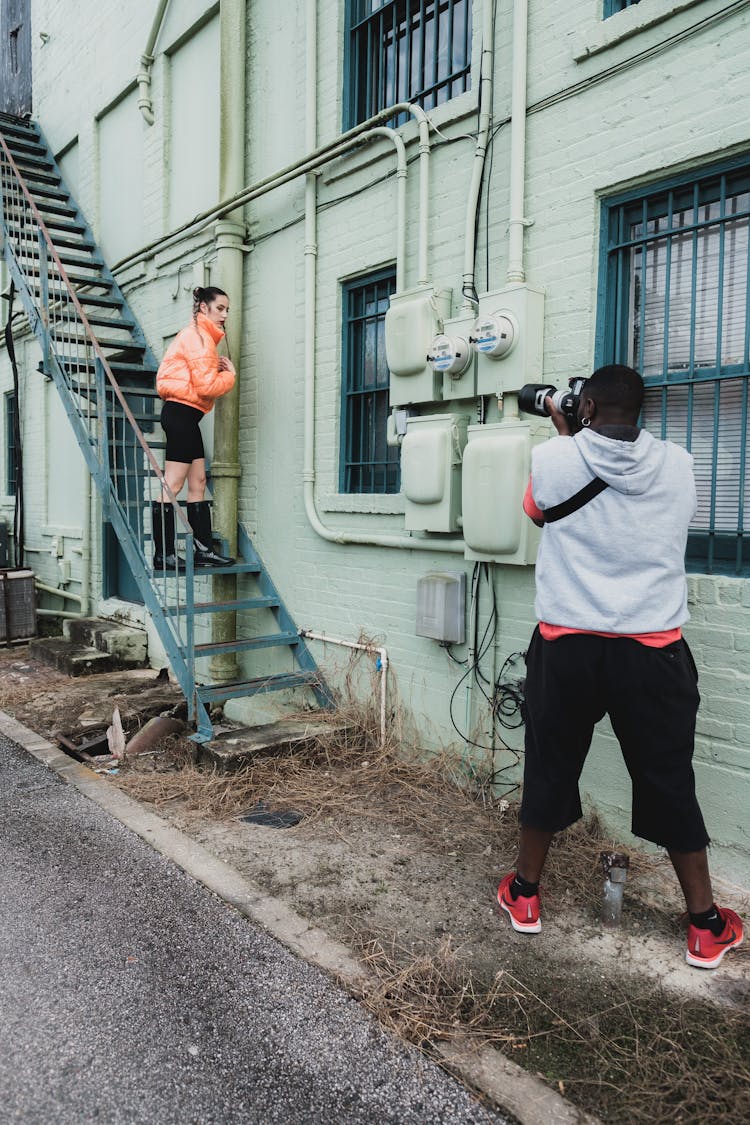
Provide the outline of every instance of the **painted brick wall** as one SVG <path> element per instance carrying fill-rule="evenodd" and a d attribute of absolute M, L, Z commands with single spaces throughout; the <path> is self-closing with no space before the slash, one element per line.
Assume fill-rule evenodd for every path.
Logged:
<path fill-rule="evenodd" d="M 743 11 L 720 23 L 705 22 L 723 6 L 716 0 L 695 4 L 647 0 L 627 20 L 644 24 L 630 36 L 621 17 L 608 21 L 611 46 L 585 57 L 585 46 L 601 37 L 599 0 L 576 5 L 530 5 L 526 209 L 527 280 L 546 289 L 545 377 L 556 383 L 590 370 L 594 354 L 600 199 L 606 193 L 750 148 L 748 117 L 726 107 L 747 104 L 750 87 L 750 17 Z M 431 569 L 472 569 L 460 556 L 330 544 L 312 531 L 303 507 L 304 184 L 296 180 L 246 209 L 254 247 L 246 259 L 245 334 L 241 359 L 241 512 L 298 624 L 348 639 L 364 634 L 387 646 L 393 669 L 393 698 L 412 719 L 425 746 L 456 740 L 448 705 L 462 672 L 436 644 L 413 635 L 416 581 Z M 401 531 L 403 522 L 391 499 L 369 505 L 337 497 L 340 399 L 341 282 L 393 261 L 395 201 L 393 148 L 380 142 L 322 169 L 319 187 L 316 367 L 316 484 L 322 519 L 331 527 L 362 532 Z M 701 671 L 703 695 L 695 770 L 720 870 L 750 884 L 750 715 L 746 678 L 750 673 L 750 586 L 745 579 L 694 578 L 690 581 L 692 622 L 686 631 Z M 35 112 L 58 149 L 79 137 L 82 204 L 97 221 L 96 115 L 126 90 L 136 71 L 153 13 L 146 0 L 125 6 L 87 0 L 74 28 L 63 0 L 39 0 L 33 5 L 35 31 L 48 31 L 48 43 L 36 47 Z M 305 4 L 259 0 L 248 8 L 247 170 L 254 183 L 305 153 Z M 476 96 L 470 92 L 435 112 L 430 197 L 430 272 L 435 285 L 453 288 L 454 311 L 460 303 L 466 199 L 474 152 L 472 141 L 460 137 L 476 128 Z M 185 319 L 196 270 L 212 267 L 213 250 L 199 239 L 123 272 L 121 281 L 155 351 Z M 502 287 L 507 265 L 509 126 L 496 132 L 476 247 L 479 291 Z M 487 675 L 527 644 L 534 622 L 532 568 L 495 567 L 498 619 L 495 643 L 485 660 Z M 321 0 L 319 10 L 318 135 L 321 143 L 339 134 L 342 120 L 343 3 Z M 144 126 L 144 190 L 148 238 L 162 234 L 167 207 L 164 161 L 172 108 L 163 102 L 168 65 L 160 53 L 154 67 L 155 126 Z M 618 829 L 629 822 L 629 784 L 606 728 L 597 739 L 584 775 L 584 789 Z M 497 8 L 495 118 L 498 124 L 509 114 L 512 55 L 511 3 L 501 0 Z M 408 181 L 407 275 L 416 280 L 418 166 L 411 162 Z M 163 38 L 172 42 L 208 7 L 197 2 L 172 7 Z M 474 16 L 474 80 L 478 76 L 481 4 L 476 0 Z M 462 684 L 454 697 L 454 721 L 465 727 L 466 693 Z M 340 683 L 343 676 L 341 657 L 315 650 Z M 404 127 L 410 161 L 417 157 L 415 125 Z M 480 635 L 489 616 L 489 596 L 482 590 Z M 495 757 L 494 767 L 515 761 L 508 752 Z M 474 708 L 477 730 L 486 727 L 486 715 Z M 119 46 L 114 55 L 101 48 L 114 40 Z M 507 741 L 518 747 L 518 730 Z"/>

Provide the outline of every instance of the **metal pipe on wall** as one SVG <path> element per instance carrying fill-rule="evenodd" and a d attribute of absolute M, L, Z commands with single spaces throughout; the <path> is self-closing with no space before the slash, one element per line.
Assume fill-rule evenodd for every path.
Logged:
<path fill-rule="evenodd" d="M 244 242 L 246 230 L 241 206 L 216 224 L 216 283 L 229 294 L 232 309 L 226 325 L 226 346 L 237 370 L 237 380 L 233 389 L 217 401 L 215 408 L 212 472 L 215 528 L 228 542 L 230 555 L 237 555 L 238 493 L 241 469 L 239 461 L 239 416 L 244 297 Z M 236 194 L 245 183 L 246 45 L 246 0 L 220 0 L 220 143 L 219 194 L 221 198 Z M 214 614 L 211 624 L 212 641 L 216 644 L 236 636 L 236 614 L 231 611 Z M 236 654 L 230 653 L 212 658 L 211 671 L 216 680 L 233 680 L 238 674 Z M 236 576 L 228 575 L 213 578 L 216 600 L 229 601 L 236 599 Z"/>
<path fill-rule="evenodd" d="M 492 115 L 494 62 L 494 3 L 490 0 L 485 0 L 483 11 L 481 66 L 481 78 L 479 96 L 479 124 L 472 175 L 468 197 L 465 227 L 464 271 L 462 281 L 462 311 L 470 312 L 476 307 L 475 286 L 476 222 Z"/>
<path fill-rule="evenodd" d="M 165 15 L 169 0 L 159 0 L 159 5 L 155 14 L 147 43 L 140 61 L 141 67 L 137 77 L 139 92 L 138 107 L 149 127 L 154 124 L 153 101 L 150 94 L 151 70 L 154 60 L 153 52 Z"/>
<path fill-rule="evenodd" d="M 524 215 L 525 201 L 525 163 L 527 95 L 528 17 L 528 0 L 514 0 L 513 17 L 513 46 L 510 163 L 509 238 L 508 268 L 506 278 L 509 283 L 524 282 L 526 278 L 524 263 L 524 229 L 528 222 Z"/>

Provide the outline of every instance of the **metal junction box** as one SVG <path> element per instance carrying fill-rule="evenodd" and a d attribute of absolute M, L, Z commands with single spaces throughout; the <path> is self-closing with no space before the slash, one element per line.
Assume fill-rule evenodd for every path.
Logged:
<path fill-rule="evenodd" d="M 542 381 L 543 363 L 544 293 L 525 285 L 516 285 L 497 292 L 480 295 L 478 312 L 472 335 L 473 345 L 477 353 L 477 394 L 482 395 L 498 395 L 517 392 L 524 384 Z"/>
<path fill-rule="evenodd" d="M 386 355 L 390 376 L 390 407 L 439 401 L 442 397 L 442 374 L 434 371 L 428 358 L 433 338 L 443 330 L 444 319 L 450 314 L 451 290 L 436 291 L 431 285 L 393 294 L 385 319 L 385 339 Z"/>
<path fill-rule="evenodd" d="M 450 571 L 429 573 L 417 582 L 416 635 L 430 638 L 444 643 L 461 644 L 465 642 L 466 573 Z"/>
<path fill-rule="evenodd" d="M 538 530 L 524 513 L 522 505 L 530 471 L 531 436 L 529 423 L 514 420 L 501 423 L 468 427 L 468 443 L 464 452 L 462 482 L 463 528 L 466 558 L 521 565 L 533 562 L 538 542 Z"/>
<path fill-rule="evenodd" d="M 453 414 L 443 414 L 408 418 L 406 434 L 401 445 L 401 465 L 402 487 L 405 498 L 405 529 L 435 532 L 455 532 L 459 526 L 461 510 L 461 461 L 466 440 L 467 420 L 465 416 Z"/>

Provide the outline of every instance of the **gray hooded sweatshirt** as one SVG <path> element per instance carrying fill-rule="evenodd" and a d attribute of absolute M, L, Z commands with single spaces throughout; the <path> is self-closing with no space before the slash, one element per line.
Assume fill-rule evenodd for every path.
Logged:
<path fill-rule="evenodd" d="M 576 512 L 544 526 L 536 566 L 536 614 L 540 621 L 569 628 L 621 634 L 636 634 L 674 629 L 689 620 L 684 562 L 688 527 L 698 508 L 691 456 L 683 448 L 641 430 L 634 442 L 617 440 L 587 429 L 571 437 L 558 436 L 534 448 L 532 455 L 532 496 L 542 511 L 567 500 L 597 476 L 610 485 Z"/>

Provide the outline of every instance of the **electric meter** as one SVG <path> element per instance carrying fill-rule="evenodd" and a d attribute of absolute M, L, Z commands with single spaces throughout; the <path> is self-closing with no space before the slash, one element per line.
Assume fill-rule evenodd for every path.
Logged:
<path fill-rule="evenodd" d="M 458 378 L 466 369 L 471 359 L 471 350 L 468 340 L 462 336 L 450 336 L 440 333 L 433 338 L 430 354 L 427 358 L 432 367 L 433 371 L 449 375 L 453 378 Z"/>
<path fill-rule="evenodd" d="M 516 331 L 514 323 L 509 316 L 502 313 L 482 316 L 475 321 L 470 339 L 476 351 L 493 358 L 502 358 L 511 350 L 516 338 Z"/>

